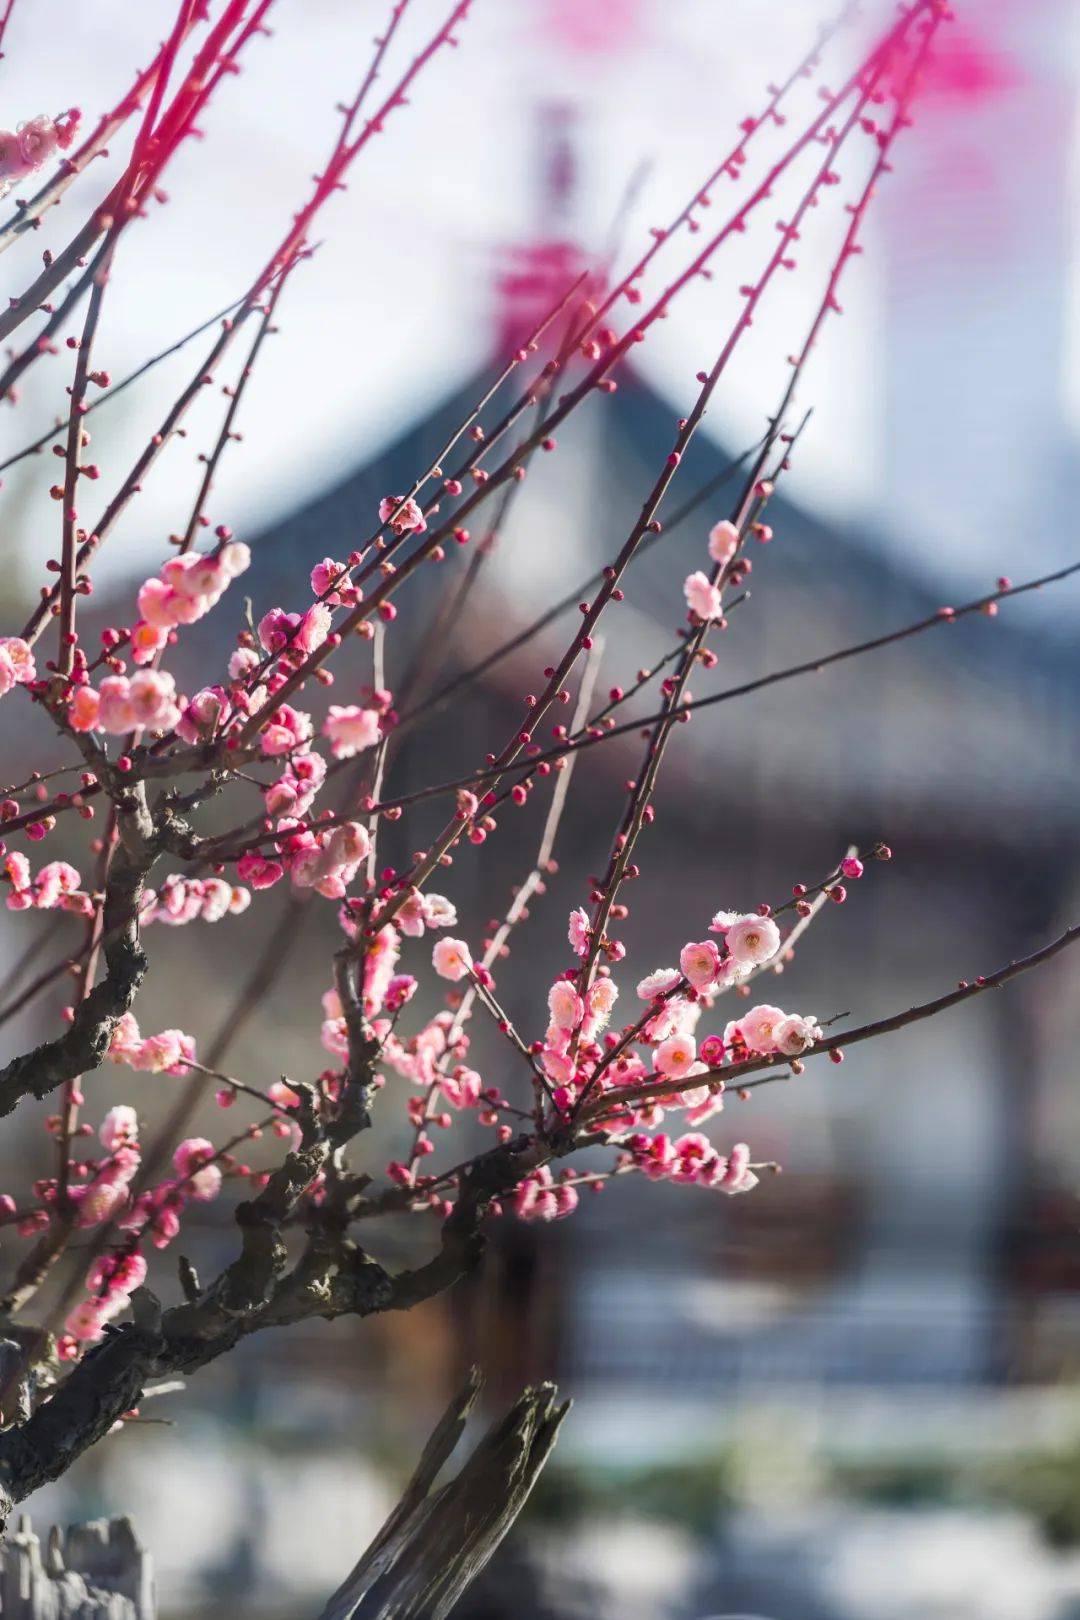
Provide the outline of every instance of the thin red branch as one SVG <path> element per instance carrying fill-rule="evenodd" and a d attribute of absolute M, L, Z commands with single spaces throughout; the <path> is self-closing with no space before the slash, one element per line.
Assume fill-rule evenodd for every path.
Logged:
<path fill-rule="evenodd" d="M 1017 960 L 989 975 L 963 982 L 953 991 L 899 1013 L 820 1040 L 803 1053 L 801 1062 L 855 1045 L 892 1033 L 957 1006 L 987 991 L 999 988 L 1021 974 L 1045 963 L 1080 939 L 1080 925 L 1076 925 L 1053 941 L 1026 957 Z M 660 1101 L 687 1087 L 684 1080 L 678 1088 L 657 1074 L 643 1082 L 607 1092 L 583 1113 L 583 1122 L 595 1127 L 607 1114 L 615 1114 L 627 1105 L 645 1098 Z M 719 1085 L 732 1089 L 744 1089 L 748 1076 L 786 1066 L 791 1060 L 782 1054 L 772 1054 L 710 1070 L 694 1080 L 713 1089 Z"/>

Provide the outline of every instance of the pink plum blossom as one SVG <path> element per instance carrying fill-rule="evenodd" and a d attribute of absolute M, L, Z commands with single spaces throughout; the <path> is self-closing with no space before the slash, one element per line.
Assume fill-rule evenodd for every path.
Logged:
<path fill-rule="evenodd" d="M 688 1073 L 696 1058 L 696 1044 L 693 1038 L 685 1035 L 675 1034 L 663 1041 L 656 1049 L 652 1057 L 656 1070 L 667 1078 L 681 1078 Z"/>
<path fill-rule="evenodd" d="M 396 535 L 401 536 L 409 532 L 422 533 L 428 527 L 421 508 L 411 496 L 402 503 L 402 496 L 385 497 L 380 503 L 379 510 L 380 522 L 385 524 L 393 517 L 392 528 Z M 392 515 L 401 507 L 396 517 Z"/>
<path fill-rule="evenodd" d="M 380 738 L 380 715 L 375 709 L 365 709 L 355 705 L 330 705 L 321 733 L 330 740 L 332 754 L 339 759 L 352 757 L 359 752 L 377 744 Z"/>
<path fill-rule="evenodd" d="M 780 932 L 776 924 L 771 918 L 754 915 L 745 915 L 737 918 L 724 928 L 725 946 L 739 968 L 751 968 L 767 962 L 778 952 L 781 942 Z"/>
<path fill-rule="evenodd" d="M 209 1201 L 216 1197 L 220 1190 L 222 1182 L 222 1172 L 220 1166 L 206 1161 L 213 1159 L 215 1151 L 212 1142 L 204 1138 L 188 1138 L 179 1144 L 173 1155 L 173 1163 L 185 1182 L 193 1197 L 201 1201 Z"/>
<path fill-rule="evenodd" d="M 704 990 L 716 980 L 720 967 L 720 953 L 715 943 L 710 940 L 698 943 L 689 943 L 684 946 L 680 954 L 680 967 L 685 978 L 698 990 Z"/>
<path fill-rule="evenodd" d="M 776 1032 L 785 1020 L 786 1015 L 778 1008 L 765 1003 L 754 1007 L 739 1019 L 737 1026 L 748 1049 L 758 1054 L 769 1054 L 777 1049 Z"/>
<path fill-rule="evenodd" d="M 699 619 L 707 621 L 716 619 L 722 616 L 722 599 L 720 589 L 711 583 L 707 576 L 701 571 L 696 571 L 688 576 L 684 583 L 684 594 L 689 608 Z"/>
<path fill-rule="evenodd" d="M 126 1105 L 116 1105 L 106 1115 L 99 1130 L 99 1139 L 109 1152 L 115 1152 L 117 1148 L 135 1140 L 138 1134 L 138 1121 L 134 1108 Z"/>
<path fill-rule="evenodd" d="M 582 908 L 578 908 L 570 913 L 568 932 L 569 943 L 577 956 L 583 957 L 587 954 L 591 933 L 588 915 Z"/>
<path fill-rule="evenodd" d="M 439 976 L 452 982 L 457 982 L 469 975 L 472 967 L 472 958 L 467 944 L 463 941 L 450 938 L 439 939 L 433 949 L 432 958 L 433 967 Z"/>
<path fill-rule="evenodd" d="M 562 978 L 553 984 L 548 994 L 548 1005 L 552 1023 L 557 1027 L 564 1030 L 572 1030 L 580 1024 L 585 1012 L 585 1003 L 572 984 Z"/>
<path fill-rule="evenodd" d="M 650 1001 L 662 996 L 675 989 L 682 977 L 678 970 L 665 968 L 656 970 L 641 980 L 636 987 L 636 993 L 641 1000 Z"/>
<path fill-rule="evenodd" d="M 812 1015 L 805 1016 L 794 1014 L 790 1014 L 781 1019 L 774 1029 L 773 1036 L 776 1050 L 790 1057 L 798 1057 L 821 1038 L 822 1031 Z"/>
<path fill-rule="evenodd" d="M 740 539 L 739 531 L 736 525 L 729 520 L 723 520 L 715 525 L 710 531 L 708 539 L 708 550 L 710 558 L 722 567 L 729 563 L 737 551 Z"/>
<path fill-rule="evenodd" d="M 36 676 L 36 666 L 31 647 L 23 638 L 8 636 L 0 638 L 0 696 L 17 684 L 25 684 L 34 680 Z"/>

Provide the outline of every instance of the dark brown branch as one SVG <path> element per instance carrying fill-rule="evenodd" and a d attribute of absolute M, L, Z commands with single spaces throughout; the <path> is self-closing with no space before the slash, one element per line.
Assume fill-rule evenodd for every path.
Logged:
<path fill-rule="evenodd" d="M 159 1315 L 143 1289 L 132 1298 L 139 1321 L 107 1330 L 106 1339 L 87 1354 L 55 1392 L 26 1422 L 0 1434 L 0 1523 L 15 1505 L 42 1484 L 59 1476 L 137 1402 L 147 1382 L 203 1367 L 253 1332 L 317 1317 L 327 1318 L 410 1308 L 451 1285 L 476 1264 L 481 1251 L 480 1222 L 491 1199 L 512 1186 L 539 1161 L 526 1139 L 494 1150 L 469 1172 L 455 1210 L 443 1225 L 440 1250 L 428 1264 L 394 1278 L 331 1225 L 313 1229 L 299 1262 L 287 1273 L 280 1228 L 325 1161 L 330 1145 L 314 1122 L 309 1095 L 303 1140 L 259 1196 L 236 1212 L 242 1235 L 240 1255 L 203 1294 Z"/>
<path fill-rule="evenodd" d="M 106 972 L 75 1009 L 72 1020 L 63 1034 L 11 1060 L 0 1072 L 0 1116 L 9 1114 L 25 1095 L 42 1098 L 56 1087 L 97 1066 L 103 1061 L 117 1022 L 130 1006 L 149 965 L 140 940 L 139 913 L 146 878 L 160 848 L 146 803 L 144 786 L 136 783 L 119 808 L 120 839 L 110 866 L 102 915 L 102 948 Z"/>

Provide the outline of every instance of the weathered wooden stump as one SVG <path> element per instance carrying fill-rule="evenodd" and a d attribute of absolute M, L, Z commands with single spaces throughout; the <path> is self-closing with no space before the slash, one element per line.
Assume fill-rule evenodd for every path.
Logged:
<path fill-rule="evenodd" d="M 33 1530 L 28 1516 L 21 1515 L 16 1529 L 0 1545 L 0 1614 L 4 1620 L 156 1620 L 152 1558 L 139 1543 L 129 1518 L 100 1520 L 69 1527 L 65 1533 L 53 1526 L 43 1558 L 40 1540 Z"/>
<path fill-rule="evenodd" d="M 443 1620 L 492 1556 L 521 1511 L 551 1451 L 570 1402 L 558 1405 L 553 1384 L 526 1389 L 507 1414 L 487 1431 L 457 1475 L 435 1490 L 436 1480 L 458 1444 L 482 1383 L 475 1369 L 438 1424 L 403 1495 L 376 1538 L 324 1608 L 319 1620 Z M 0 1546 L 0 1620 L 156 1620 L 152 1558 L 140 1544 L 129 1518 L 102 1520 L 51 1531 L 45 1550 L 24 1514 Z"/>
<path fill-rule="evenodd" d="M 556 1405 L 556 1386 L 547 1383 L 525 1390 L 504 1418 L 489 1429 L 456 1476 L 434 1492 L 436 1478 L 456 1447 L 482 1384 L 474 1368 L 465 1386 L 450 1405 L 432 1435 L 407 1489 L 375 1540 L 327 1604 L 318 1620 L 443 1620 L 489 1560 L 520 1513 L 550 1453 L 570 1403 Z"/>

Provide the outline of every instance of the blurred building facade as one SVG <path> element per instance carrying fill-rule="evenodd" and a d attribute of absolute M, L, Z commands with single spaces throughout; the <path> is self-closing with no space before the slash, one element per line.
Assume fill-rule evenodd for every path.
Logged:
<path fill-rule="evenodd" d="M 624 1180 L 553 1228 L 496 1223 L 488 1262 L 475 1279 L 414 1315 L 253 1340 L 206 1380 L 212 1418 L 184 1442 L 206 1512 L 177 1543 L 178 1560 L 220 1545 L 212 1582 L 220 1604 L 248 1594 L 258 1569 L 283 1579 L 297 1493 L 345 1566 L 386 1505 L 385 1484 L 350 1440 L 417 1431 L 472 1359 L 487 1367 L 495 1398 L 536 1376 L 557 1376 L 579 1407 L 562 1445 L 604 1463 L 722 1443 L 777 1402 L 870 1451 L 902 1442 L 960 1447 L 1000 1393 L 1047 1395 L 1047 1406 L 1016 1405 L 1016 1427 L 1063 1424 L 1053 1393 L 1080 1365 L 1078 1000 L 1067 962 L 926 1024 L 727 1107 L 709 1128 L 719 1144 L 742 1138 L 786 1170 L 744 1201 Z M 782 979 L 759 982 L 760 997 L 855 1024 L 917 1002 L 1035 948 L 1073 919 L 1080 881 L 1076 825 L 1080 684 L 1074 647 L 1035 599 L 717 708 L 679 729 L 658 798 L 659 826 L 643 840 L 622 991 L 702 929 L 714 910 L 778 899 L 830 869 L 847 844 L 888 840 L 897 853 L 819 920 Z M 1003 565 L 1019 579 L 1059 562 L 1080 482 L 1058 399 L 1044 386 L 1067 334 L 1064 250 L 1044 255 L 1047 232 L 1065 233 L 1074 95 L 1044 47 L 1064 25 L 1059 6 L 982 8 L 993 42 L 1004 14 L 1020 43 L 1005 74 L 991 52 L 968 61 L 985 89 L 965 138 L 983 177 L 974 185 L 934 111 L 885 239 L 890 275 L 882 499 L 867 522 L 829 523 L 801 502 L 797 459 L 772 508 L 773 544 L 754 550 L 751 594 L 719 641 L 719 668 L 694 682 L 699 696 L 897 629 L 941 606 L 927 514 L 940 524 L 938 546 L 986 556 L 985 590 Z M 388 684 L 396 690 L 419 660 L 427 691 L 466 671 L 609 559 L 624 538 L 670 444 L 677 409 L 630 372 L 612 398 L 592 400 L 533 468 L 450 621 L 442 610 L 471 563 L 468 552 L 419 572 L 389 644 Z M 312 562 L 348 551 L 372 526 L 381 497 L 410 487 L 491 381 L 485 369 L 369 457 L 329 491 L 256 537 L 248 590 L 256 615 L 294 595 Z M 565 965 L 565 916 L 604 851 L 641 744 L 633 736 L 583 755 L 557 848 L 561 870 L 526 926 L 500 987 L 519 1028 L 538 1031 L 545 987 Z M 572 612 L 509 656 L 395 746 L 389 784 L 398 793 L 462 773 L 517 724 L 521 698 L 569 638 Z M 723 494 L 641 554 L 606 628 L 601 684 L 623 684 L 668 651 L 682 615 L 681 580 L 702 562 L 707 527 L 728 511 Z M 573 232 L 573 120 L 551 111 L 536 239 L 504 254 L 494 324 L 498 353 L 582 263 Z M 321 1064 L 314 1033 L 334 938 L 331 908 L 312 908 L 272 1018 L 257 1019 L 237 1044 L 236 1071 L 258 1078 Z M 172 940 L 146 990 L 148 1017 L 172 1020 L 171 975 L 181 966 L 206 1013 L 227 1015 L 227 988 L 262 950 L 261 916 L 209 929 L 197 964 Z M 450 888 L 468 935 L 478 937 L 530 865 L 538 830 L 535 805 L 456 863 Z M 118 1486 L 150 1496 L 166 1450 L 140 1435 L 141 1453 L 90 1459 L 75 1483 L 95 1512 Z M 811 1612 L 801 1550 L 745 1534 L 740 1557 L 791 1571 L 790 1615 Z M 220 661 L 231 629 L 216 616 L 183 641 L 177 666 L 194 686 Z M 737 449 L 699 436 L 681 465 L 672 507 L 713 478 Z M 958 253 L 924 258 L 911 220 L 924 207 L 948 215 Z M 379 1257 L 410 1259 L 433 1239 L 423 1222 L 371 1238 Z M 232 1245 L 227 1210 L 207 1210 L 198 1238 L 210 1268 Z M 1011 251 L 1009 275 L 979 279 L 977 252 L 988 234 Z M 1016 390 L 1015 445 L 1001 440 L 1002 373 Z M 424 835 L 413 828 L 386 831 L 385 858 L 399 862 Z M 1033 166 L 1020 139 L 1003 138 L 1003 109 L 1048 158 Z M 370 1151 L 382 1163 L 401 1146 L 384 1115 Z M 226 1501 L 220 1429 L 241 1438 Z M 929 434 L 953 444 L 951 469 L 922 455 Z"/>
<path fill-rule="evenodd" d="M 383 1384 L 435 1401 L 470 1361 L 485 1365 L 496 1397 L 540 1376 L 557 1376 L 578 1404 L 565 1444 L 571 1458 L 628 1464 L 728 1443 L 787 1402 L 826 1444 L 840 1426 L 857 1457 L 904 1447 L 960 1451 L 988 1423 L 1006 1448 L 1036 1429 L 1063 1434 L 1059 1391 L 1080 1365 L 1075 1055 L 1080 1009 L 1065 962 L 958 1012 L 850 1053 L 842 1069 L 812 1064 L 800 1081 L 730 1101 L 708 1128 L 718 1143 L 741 1139 L 785 1169 L 744 1200 L 625 1179 L 552 1228 L 493 1222 L 490 1256 L 477 1277 L 413 1317 L 359 1325 L 344 1361 L 339 1339 L 309 1332 L 288 1348 L 253 1342 L 243 1378 L 263 1409 L 292 1378 L 318 1368 L 336 1410 L 362 1410 Z M 705 713 L 676 736 L 658 798 L 658 827 L 643 840 L 623 992 L 722 906 L 749 907 L 829 870 L 848 842 L 893 844 L 895 862 L 871 868 L 842 909 L 828 908 L 780 979 L 758 983 L 759 998 L 856 1023 L 917 1002 L 1034 949 L 1068 924 L 1079 884 L 1074 792 L 1080 753 L 1080 683 L 1071 646 L 1005 607 L 993 622 L 977 616 Z M 391 688 L 420 663 L 429 693 L 462 675 L 616 552 L 672 433 L 672 412 L 639 377 L 630 375 L 538 464 L 462 599 L 463 557 L 421 571 L 389 648 Z M 838 529 L 799 506 L 797 461 L 772 506 L 773 543 L 753 549 L 752 598 L 731 615 L 715 673 L 695 681 L 695 695 L 731 687 L 932 615 L 941 604 L 915 558 L 905 567 L 872 529 Z M 641 745 L 634 735 L 582 756 L 556 850 L 561 869 L 526 925 L 499 991 L 519 1029 L 537 1031 L 539 990 L 565 966 L 564 919 L 604 849 Z M 482 376 L 333 491 L 256 540 L 251 586 L 256 613 L 284 598 L 303 561 L 343 552 L 369 529 L 381 496 L 409 487 L 486 385 Z M 460 774 L 515 726 L 521 699 L 570 634 L 572 611 L 401 737 L 388 778 L 397 793 Z M 625 684 L 671 647 L 685 574 L 701 562 L 708 525 L 729 510 L 730 492 L 651 544 L 628 574 L 626 600 L 610 617 L 600 682 Z M 849 1612 L 823 1596 L 815 1608 L 801 1536 L 819 1542 L 825 1530 L 796 1522 L 755 1561 L 750 1523 L 725 1552 L 718 1592 L 828 1620 Z M 531 809 L 456 862 L 450 884 L 467 935 L 477 939 L 530 865 L 537 830 Z M 699 440 L 680 468 L 683 497 L 714 479 L 729 453 Z M 280 1031 L 269 1025 L 246 1043 L 245 1067 L 276 1064 Z M 313 951 L 302 972 L 311 1006 L 324 976 Z M 428 1241 L 421 1229 L 389 1237 L 405 1257 Z M 405 859 L 389 828 L 385 858 Z M 1036 1613 L 1065 1614 L 1052 1595 Z"/>

